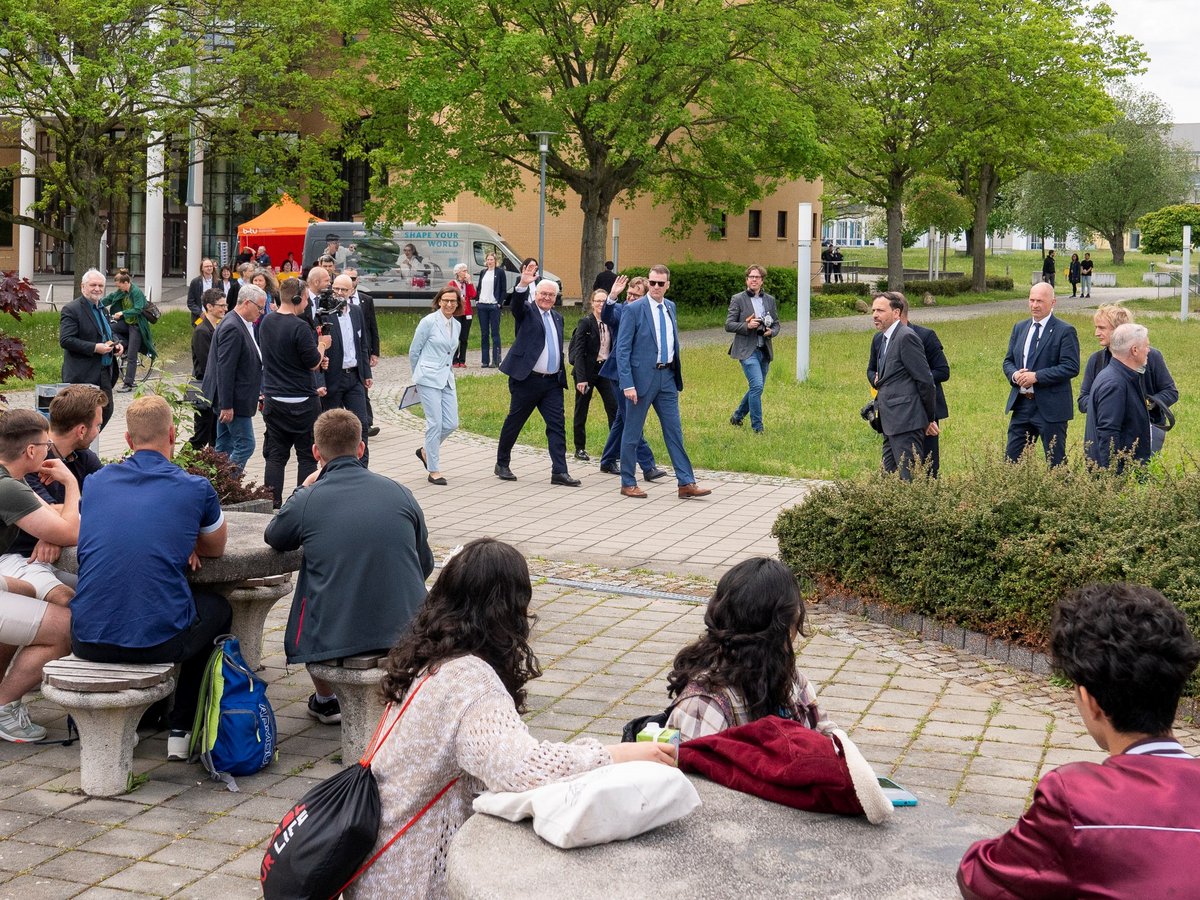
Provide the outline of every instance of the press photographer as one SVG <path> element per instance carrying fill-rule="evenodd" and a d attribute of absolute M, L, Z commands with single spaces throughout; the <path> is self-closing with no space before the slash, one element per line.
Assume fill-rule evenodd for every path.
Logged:
<path fill-rule="evenodd" d="M 732 296 L 724 329 L 734 335 L 728 354 L 740 362 L 748 384 L 748 389 L 730 418 L 730 424 L 740 427 L 745 417 L 749 415 L 754 433 L 761 434 L 764 430 L 761 396 L 773 355 L 772 338 L 782 330 L 775 298 L 762 290 L 767 271 L 763 266 L 753 265 L 746 270 L 746 290 Z"/>

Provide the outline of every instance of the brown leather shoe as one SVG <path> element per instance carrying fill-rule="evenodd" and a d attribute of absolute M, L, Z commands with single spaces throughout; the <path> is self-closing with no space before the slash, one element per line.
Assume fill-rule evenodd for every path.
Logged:
<path fill-rule="evenodd" d="M 695 483 L 679 486 L 678 491 L 678 497 L 681 499 L 688 499 L 706 496 L 712 493 L 711 489 L 701 488 Z"/>
<path fill-rule="evenodd" d="M 647 493 L 635 485 L 636 486 L 622 486 L 620 492 L 624 497 L 641 498 L 647 498 Z"/>

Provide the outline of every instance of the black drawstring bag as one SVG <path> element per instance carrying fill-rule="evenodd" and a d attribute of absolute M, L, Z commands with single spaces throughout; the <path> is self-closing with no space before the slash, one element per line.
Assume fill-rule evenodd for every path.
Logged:
<path fill-rule="evenodd" d="M 446 793 L 458 778 L 453 779 L 415 816 L 406 823 L 374 856 L 368 857 L 379 835 L 381 804 L 377 782 L 370 766 L 375 754 L 383 744 L 425 681 L 428 675 L 411 692 L 399 714 L 380 739 L 380 734 L 391 710 L 391 704 L 386 708 L 364 755 L 357 765 L 346 769 L 314 786 L 283 818 L 270 839 L 261 865 L 260 878 L 265 900 L 325 900 L 336 897 L 373 864 L 380 855 Z"/>

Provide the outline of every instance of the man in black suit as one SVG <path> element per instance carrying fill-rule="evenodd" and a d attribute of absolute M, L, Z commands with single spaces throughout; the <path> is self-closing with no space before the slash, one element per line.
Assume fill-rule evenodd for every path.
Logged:
<path fill-rule="evenodd" d="M 195 325 L 203 315 L 203 296 L 204 292 L 218 286 L 215 277 L 216 266 L 213 260 L 209 258 L 202 259 L 200 268 L 201 274 L 191 280 L 188 287 L 187 296 L 187 306 L 192 315 L 192 320 Z M 229 297 L 229 303 L 235 302 L 235 297 Z"/>
<path fill-rule="evenodd" d="M 255 450 L 255 438 L 252 420 L 258 409 L 262 378 L 261 354 L 253 333 L 253 323 L 265 312 L 267 301 L 266 293 L 256 285 L 246 284 L 240 288 L 237 305 L 221 321 L 214 331 L 203 383 L 203 392 L 218 412 L 215 450 L 226 454 L 240 470 Z"/>
<path fill-rule="evenodd" d="M 554 282 L 545 279 L 537 285 L 532 300 L 529 288 L 538 274 L 537 260 L 528 260 L 522 269 L 519 282 L 506 300 L 514 315 L 515 341 L 500 365 L 500 371 L 509 376 L 510 410 L 503 424 L 498 444 L 495 474 L 503 480 L 517 480 L 510 468 L 511 452 L 523 426 L 536 408 L 545 422 L 552 467 L 551 484 L 578 486 L 581 482 L 569 474 L 566 461 L 564 394 L 566 379 L 563 355 L 564 322 L 561 315 L 554 309 L 558 288 Z"/>
<path fill-rule="evenodd" d="M 369 360 L 372 371 L 377 366 L 381 352 L 379 331 L 374 300 L 372 294 L 358 289 L 358 270 L 353 267 L 346 267 L 342 273 L 350 277 L 354 287 L 350 300 L 351 304 L 359 307 L 363 315 L 368 340 Z M 379 434 L 379 427 L 374 424 L 373 410 L 368 391 L 367 400 L 368 426 L 366 433 L 369 438 Z"/>
<path fill-rule="evenodd" d="M 936 418 L 935 383 L 922 343 L 914 331 L 900 320 L 907 304 L 903 294 L 891 290 L 874 295 L 872 307 L 873 322 L 880 335 L 881 344 L 877 356 L 879 362 L 874 381 L 877 392 L 876 402 L 884 438 L 882 462 L 885 471 L 898 471 L 902 480 L 910 480 L 917 455 L 922 454 L 926 435 L 937 435 L 939 430 Z"/>
<path fill-rule="evenodd" d="M 1075 327 L 1052 316 L 1056 302 L 1052 283 L 1042 282 L 1031 286 L 1029 298 L 1031 318 L 1018 323 L 1013 328 L 1003 367 L 1007 379 L 1012 386 L 1005 411 L 1012 413 L 1006 448 L 1006 458 L 1015 462 L 1030 443 L 1040 437 L 1050 466 L 1064 463 L 1068 422 L 1075 412 L 1070 381 L 1080 370 L 1080 347 Z"/>
<path fill-rule="evenodd" d="M 104 296 L 106 277 L 96 269 L 89 269 L 81 278 L 81 295 L 63 308 L 60 317 L 60 345 L 64 351 L 62 381 L 70 383 L 92 384 L 103 390 L 109 401 L 104 408 L 101 428 L 107 425 L 113 411 L 113 386 L 119 376 L 119 365 L 117 356 L 123 352 L 123 346 L 114 340 L 107 314 L 99 305 Z"/>
<path fill-rule="evenodd" d="M 603 289 L 607 294 L 611 293 L 617 277 L 615 270 L 615 263 L 610 260 L 605 262 L 603 271 L 598 274 L 595 279 L 592 288 L 593 291 Z"/>
<path fill-rule="evenodd" d="M 334 299 L 342 306 L 338 313 L 319 317 L 320 327 L 327 330 L 331 342 L 322 371 L 325 391 L 321 400 L 322 411 L 333 409 L 346 409 L 354 413 L 362 423 L 364 446 L 368 441 L 368 420 L 367 391 L 372 385 L 371 351 L 362 309 L 349 303 L 354 283 L 347 275 L 341 274 L 333 282 Z M 365 447 L 360 461 L 367 467 L 369 460 L 369 450 Z"/>
<path fill-rule="evenodd" d="M 202 299 L 204 315 L 194 329 L 191 344 L 193 363 L 193 384 L 199 386 L 203 384 L 215 329 L 226 314 L 226 298 L 219 286 L 204 292 Z M 216 443 L 217 414 L 206 398 L 195 402 L 194 426 L 193 435 L 189 442 L 195 451 Z"/>
<path fill-rule="evenodd" d="M 948 417 L 948 409 L 942 384 L 950 379 L 950 367 L 939 338 L 932 329 L 910 323 L 908 315 L 908 305 L 906 299 L 901 315 L 901 322 L 916 333 L 922 344 L 935 384 L 935 421 L 940 426 L 940 421 Z M 924 438 L 923 457 L 927 463 L 929 476 L 937 478 L 940 471 L 940 434 L 926 434 Z M 883 335 L 877 332 L 872 341 L 867 373 L 869 383 L 874 386 L 878 372 L 879 352 L 883 342 Z M 885 439 L 884 445 L 885 469 L 888 465 L 887 458 L 892 450 Z M 890 465 L 894 469 L 894 459 Z"/>

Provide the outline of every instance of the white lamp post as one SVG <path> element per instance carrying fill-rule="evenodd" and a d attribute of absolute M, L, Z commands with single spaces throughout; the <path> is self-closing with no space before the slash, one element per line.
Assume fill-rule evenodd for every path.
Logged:
<path fill-rule="evenodd" d="M 796 377 L 799 382 L 807 381 L 810 365 L 811 272 L 813 231 L 812 226 L 812 203 L 801 203 L 798 208 L 797 275 L 797 344 Z"/>
<path fill-rule="evenodd" d="M 544 248 L 545 216 L 546 178 L 546 160 L 550 145 L 550 138 L 557 133 L 546 131 L 533 132 L 539 138 L 540 172 L 539 213 L 539 242 L 538 249 L 539 275 L 545 271 Z"/>

